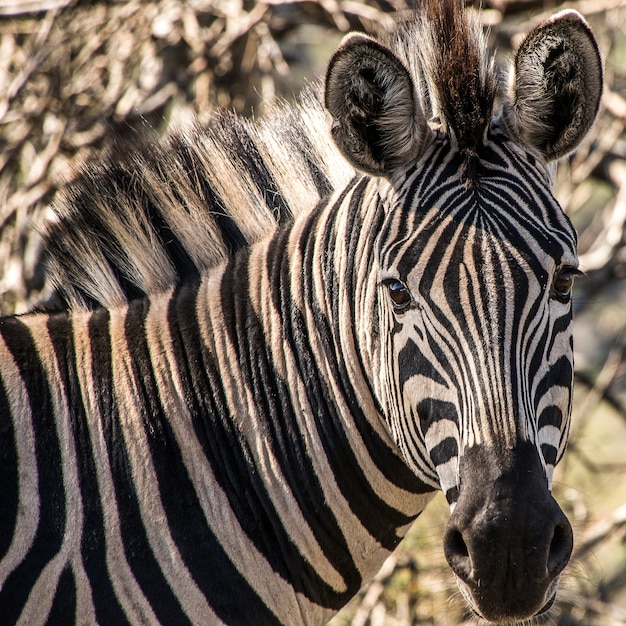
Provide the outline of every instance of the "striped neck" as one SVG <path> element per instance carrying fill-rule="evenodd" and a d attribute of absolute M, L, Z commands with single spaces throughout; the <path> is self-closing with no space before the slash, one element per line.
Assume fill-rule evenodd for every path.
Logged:
<path fill-rule="evenodd" d="M 227 263 L 169 295 L 151 299 L 146 318 L 131 335 L 148 328 L 152 360 L 178 364 L 170 381 L 165 375 L 159 383 L 161 397 L 178 397 L 192 426 L 196 441 L 218 485 L 207 491 L 224 493 L 232 513 L 232 523 L 242 528 L 231 550 L 250 549 L 249 542 L 269 569 L 264 576 L 257 560 L 240 566 L 256 592 L 285 623 L 296 606 L 313 623 L 324 620 L 346 603 L 377 570 L 433 495 L 432 487 L 424 484 L 410 471 L 389 437 L 369 384 L 370 366 L 361 345 L 369 332 L 370 312 L 364 307 L 372 296 L 359 276 L 369 277 L 362 264 L 371 263 L 375 220 L 380 218 L 375 182 L 361 177 L 324 208 L 279 230 L 274 236 L 238 253 Z M 292 585 L 295 592 L 275 606 L 267 585 L 275 587 L 270 570 Z"/>

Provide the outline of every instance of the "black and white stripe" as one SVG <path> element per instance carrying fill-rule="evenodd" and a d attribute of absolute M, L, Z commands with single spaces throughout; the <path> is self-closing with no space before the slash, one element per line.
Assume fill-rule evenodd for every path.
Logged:
<path fill-rule="evenodd" d="M 575 148 L 597 109 L 601 72 L 593 37 L 579 14 L 566 11 L 529 34 L 532 52 L 517 55 L 517 71 L 548 72 L 534 63 L 544 49 L 551 59 L 576 61 L 592 84 L 574 105 L 588 113 L 552 121 L 555 127 L 524 131 L 524 99 L 515 95 L 526 83 L 515 77 L 502 115 L 491 120 L 496 79 L 475 17 L 464 18 L 458 2 L 434 2 L 385 45 L 362 35 L 348 35 L 330 62 L 324 99 L 333 124 L 328 134 L 323 109 L 312 96 L 257 125 L 230 116 L 177 131 L 167 140 L 127 148 L 82 175 L 58 206 L 59 221 L 49 231 L 50 276 L 57 292 L 47 311 L 0 320 L 0 624 L 323 624 L 342 607 L 379 568 L 438 489 L 445 490 L 453 512 L 443 545 L 469 605 L 486 620 L 515 622 L 548 607 L 572 546 L 569 525 L 550 495 L 551 471 L 565 450 L 571 402 L 572 354 L 569 292 L 576 269 L 576 233 L 550 193 L 550 160 Z M 561 94 L 557 70 L 550 70 L 550 88 L 535 95 L 548 109 Z M 514 592 L 520 580 L 533 581 L 524 594 Z M 571 71 L 565 99 L 573 102 Z"/>
<path fill-rule="evenodd" d="M 539 443 L 550 475 L 565 448 L 571 400 L 572 364 L 569 303 L 554 298 L 549 285 L 556 268 L 576 266 L 576 233 L 548 190 L 546 175 L 536 168 L 533 156 L 523 153 L 495 128 L 484 148 L 484 163 L 479 192 L 458 182 L 462 162 L 446 140 L 437 141 L 425 157 L 426 167 L 414 170 L 402 183 L 404 205 L 420 198 L 418 211 L 395 215 L 378 243 L 385 271 L 410 285 L 418 284 L 414 291 L 420 325 L 399 316 L 397 333 L 383 345 L 389 352 L 384 359 L 398 355 L 399 368 L 384 385 L 390 393 L 388 414 L 399 406 L 395 438 L 403 442 L 405 457 L 413 459 L 415 472 L 433 475 L 453 504 L 458 496 L 458 455 L 463 448 L 479 444 L 513 446 L 518 438 Z M 420 399 L 415 405 L 401 406 L 415 395 Z M 408 409 L 417 419 L 410 421 L 402 417 Z M 434 462 L 438 475 L 431 471 Z"/>
<path fill-rule="evenodd" d="M 3 583 L 0 610 L 12 624 L 23 609 L 32 624 L 54 604 L 107 624 L 124 615 L 130 622 L 195 623 L 251 623 L 292 623 L 321 621 L 344 604 L 374 572 L 431 496 L 432 488 L 410 472 L 390 443 L 379 417 L 361 363 L 347 363 L 340 357 L 353 337 L 344 337 L 343 315 L 356 315 L 348 309 L 336 316 L 337 298 L 318 293 L 327 271 L 331 290 L 340 281 L 333 266 L 305 272 L 317 259 L 329 262 L 340 252 L 333 238 L 310 238 L 310 231 L 350 227 L 357 241 L 365 233 L 351 217 L 349 226 L 341 223 L 347 205 L 360 206 L 372 183 L 358 178 L 329 210 L 302 219 L 301 228 L 287 228 L 269 242 L 245 250 L 217 269 L 174 290 L 121 308 L 9 319 L 1 327 L 7 359 L 17 370 L 14 376 L 23 388 L 17 398 L 6 383 L 2 400 L 18 431 L 31 429 L 36 449 L 25 461 L 15 443 L 2 445 L 17 458 L 18 476 L 36 470 L 40 481 L 26 493 L 35 499 L 20 564 Z M 26 571 L 39 593 L 28 601 L 14 587 L 27 593 Z M 5 493 L 22 494 L 18 477 Z M 19 507 L 2 507 L 14 511 L 9 527 L 17 523 Z M 46 563 L 53 555 L 57 567 L 46 573 Z M 33 418 L 45 415 L 49 425 Z M 63 583 L 75 590 L 67 595 Z"/>

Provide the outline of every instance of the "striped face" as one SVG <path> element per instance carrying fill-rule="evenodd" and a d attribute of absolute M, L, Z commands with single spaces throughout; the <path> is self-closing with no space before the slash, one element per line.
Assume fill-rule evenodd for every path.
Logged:
<path fill-rule="evenodd" d="M 495 109 L 499 81 L 478 16 L 463 13 L 461 1 L 425 1 L 425 15 L 399 32 L 389 46 L 360 35 L 348 35 L 331 60 L 326 77 L 325 104 L 332 117 L 331 133 L 342 153 L 355 167 L 392 183 L 386 198 L 387 213 L 376 244 L 377 298 L 366 285 L 364 299 L 378 304 L 366 343 L 372 364 L 370 374 L 389 430 L 410 468 L 424 481 L 444 491 L 452 510 L 444 538 L 444 551 L 465 598 L 479 617 L 498 623 L 525 620 L 548 609 L 573 546 L 571 526 L 550 494 L 552 471 L 564 451 L 569 423 L 573 372 L 570 293 L 577 269 L 575 232 L 551 194 L 548 164 L 574 151 L 595 120 L 602 90 L 602 64 L 596 41 L 584 19 L 575 11 L 564 11 L 537 26 L 525 38 L 516 55 L 501 112 Z"/>
<path fill-rule="evenodd" d="M 549 485 L 553 468 L 564 452 L 569 424 L 573 370 L 570 293 L 577 266 L 575 231 L 552 195 L 545 169 L 535 164 L 535 160 L 493 128 L 484 147 L 475 180 L 467 182 L 463 157 L 453 150 L 447 138 L 437 137 L 417 164 L 394 179 L 395 194 L 378 243 L 380 299 L 381 374 L 378 389 L 392 434 L 412 469 L 442 488 L 453 507 L 459 496 L 459 463 L 464 450 L 479 445 L 497 449 L 512 449 L 522 442 L 531 442 L 538 449 Z"/>

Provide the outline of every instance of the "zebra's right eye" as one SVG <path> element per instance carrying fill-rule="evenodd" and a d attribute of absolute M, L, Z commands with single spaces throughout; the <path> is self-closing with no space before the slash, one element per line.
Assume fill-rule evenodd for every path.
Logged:
<path fill-rule="evenodd" d="M 569 300 L 573 286 L 575 277 L 585 275 L 581 270 L 573 267 L 566 266 L 558 272 L 553 281 L 553 293 L 559 300 L 564 301 Z"/>
<path fill-rule="evenodd" d="M 391 279 L 385 282 L 389 293 L 389 295 L 394 307 L 397 311 L 404 310 L 411 304 L 412 300 L 411 294 L 405 284 L 399 280 L 395 279 Z"/>

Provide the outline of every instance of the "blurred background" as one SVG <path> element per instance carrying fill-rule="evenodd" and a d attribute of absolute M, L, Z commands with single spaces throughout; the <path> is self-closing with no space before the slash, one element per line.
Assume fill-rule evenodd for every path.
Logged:
<path fill-rule="evenodd" d="M 80 164 L 95 158 L 118 135 L 165 130 L 171 121 L 189 109 L 204 115 L 221 107 L 258 117 L 277 98 L 294 98 L 302 85 L 324 75 L 325 64 L 344 32 L 354 29 L 375 33 L 393 28 L 395 14 L 407 10 L 406 1 L 317 0 L 248 2 L 243 0 L 156 0 L 152 1 L 0 0 L 0 311 L 4 314 L 26 311 L 41 296 L 43 262 L 39 235 L 55 193 L 71 180 Z M 563 3 L 534 0 L 483 0 L 481 16 L 504 73 L 522 34 L 540 20 L 565 7 L 577 8 L 591 23 L 604 54 L 606 79 L 601 118 L 581 150 L 559 169 L 555 193 L 579 230 L 581 265 L 588 278 L 577 283 L 574 303 L 575 317 L 576 382 L 574 418 L 568 453 L 556 472 L 555 493 L 575 528 L 576 549 L 546 623 L 562 626 L 607 626 L 626 624 L 626 4 L 626 0 L 582 0 Z M 439 495 L 373 581 L 331 624 L 385 626 L 477 624 L 476 619 L 467 614 L 443 555 L 441 540 L 448 514 L 445 500 Z"/>

